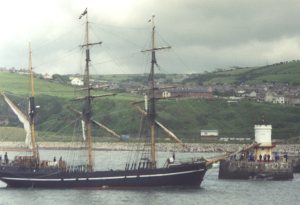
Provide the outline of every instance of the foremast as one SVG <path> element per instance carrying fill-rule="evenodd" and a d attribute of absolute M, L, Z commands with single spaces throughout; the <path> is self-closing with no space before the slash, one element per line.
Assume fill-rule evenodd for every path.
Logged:
<path fill-rule="evenodd" d="M 84 104 L 82 113 L 82 117 L 85 125 L 84 130 L 86 138 L 86 142 L 88 158 L 87 169 L 89 172 L 93 172 L 94 163 L 93 150 L 93 146 L 92 141 L 93 143 L 92 134 L 92 106 L 91 104 L 93 97 L 91 94 L 92 87 L 90 83 L 90 74 L 89 67 L 91 59 L 90 58 L 90 46 L 91 46 L 103 43 L 102 42 L 94 43 L 90 43 L 89 38 L 89 27 L 88 14 L 87 7 L 84 12 L 80 15 L 79 19 L 80 19 L 84 16 L 86 16 L 85 29 L 85 44 L 81 45 L 82 48 L 85 48 L 85 53 L 86 57 L 85 61 L 84 82 L 84 87 L 86 91 L 86 95 L 84 98 Z"/>
<path fill-rule="evenodd" d="M 152 15 L 151 20 L 150 18 L 149 22 L 151 21 L 152 25 L 151 42 L 151 49 L 148 49 L 141 52 L 151 51 L 151 65 L 149 77 L 148 82 L 149 80 L 149 87 L 148 94 L 146 100 L 146 108 L 150 131 L 150 144 L 151 148 L 150 153 L 150 160 L 151 168 L 155 168 L 156 166 L 156 132 L 156 119 L 155 98 L 155 88 L 156 90 L 154 78 L 155 72 L 155 65 L 157 65 L 156 56 L 156 50 L 158 50 L 167 49 L 171 47 L 156 47 L 155 42 L 155 25 L 154 21 L 155 15 Z"/>
<path fill-rule="evenodd" d="M 38 160 L 39 156 L 37 147 L 36 142 L 35 122 L 36 110 L 35 100 L 34 97 L 35 95 L 33 70 L 32 65 L 32 54 L 31 45 L 29 42 L 29 74 L 30 80 L 31 94 L 29 97 L 29 101 L 28 116 L 29 120 L 31 137 L 31 141 L 32 151 L 34 159 Z"/>

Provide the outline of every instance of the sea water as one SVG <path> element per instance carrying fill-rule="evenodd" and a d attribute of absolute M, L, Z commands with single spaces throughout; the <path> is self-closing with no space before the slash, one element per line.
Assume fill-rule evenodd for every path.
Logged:
<path fill-rule="evenodd" d="M 66 189 L 57 189 L 53 190 L 45 189 L 35 189 L 29 188 L 25 189 L 19 188 L 6 188 L 4 183 L 0 183 L 0 205 L 51 205 L 55 204 L 72 205 L 98 205 L 102 204 L 123 205 L 184 205 L 195 204 L 212 205 L 251 204 L 255 205 L 264 204 L 264 205 L 275 204 L 281 205 L 286 204 L 300 204 L 300 174 L 294 174 L 294 179 L 289 181 L 262 181 L 240 180 L 218 180 L 218 166 L 213 166 L 206 174 L 203 182 L 200 187 L 196 188 L 176 187 L 168 188 L 169 187 L 149 188 L 111 189 L 92 190 Z M 123 151 L 119 152 L 113 151 L 95 151 L 96 168 L 101 169 L 121 169 L 125 167 L 125 162 L 130 156 L 128 152 Z M 55 156 L 57 160 L 60 157 L 66 160 L 77 160 L 77 163 L 84 159 L 81 151 L 70 152 L 68 151 L 46 150 L 41 150 L 41 158 L 51 160 Z M 208 154 L 194 153 L 177 153 L 176 160 L 203 156 L 207 157 L 218 154 L 212 153 Z M 166 158 L 173 153 L 161 153 L 159 160 L 163 163 Z M 16 153 L 9 152 L 9 157 L 13 157 Z"/>

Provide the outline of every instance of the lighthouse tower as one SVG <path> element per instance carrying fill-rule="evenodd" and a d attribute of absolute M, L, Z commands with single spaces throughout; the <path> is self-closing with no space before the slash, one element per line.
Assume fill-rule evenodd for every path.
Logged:
<path fill-rule="evenodd" d="M 258 161 L 262 161 L 267 162 L 273 160 L 272 153 L 272 149 L 276 146 L 272 144 L 272 140 L 271 136 L 272 132 L 272 125 L 256 125 L 254 126 L 255 134 L 255 140 L 258 144 L 255 148 L 255 152 L 256 160 Z"/>

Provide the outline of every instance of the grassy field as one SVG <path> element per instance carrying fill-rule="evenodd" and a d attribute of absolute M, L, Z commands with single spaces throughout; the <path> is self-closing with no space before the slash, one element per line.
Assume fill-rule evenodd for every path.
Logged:
<path fill-rule="evenodd" d="M 6 72 L 0 72 L 0 91 L 8 91 L 17 95 L 29 96 L 30 91 L 29 75 L 20 75 L 12 73 Z M 38 95 L 45 95 L 62 97 L 67 98 L 73 96 L 74 96 L 74 90 L 75 89 L 70 86 L 68 86 L 56 83 L 53 83 L 49 81 L 40 79 L 35 79 L 34 84 L 35 82 L 35 94 Z"/>
<path fill-rule="evenodd" d="M 80 92 L 78 92 L 78 88 L 69 85 L 61 84 L 42 79 L 34 78 L 35 91 L 35 95 L 40 96 L 52 96 L 71 100 L 71 99 L 81 96 Z M 0 91 L 5 93 L 6 92 L 11 93 L 17 96 L 29 96 L 31 93 L 30 81 L 28 75 L 21 75 L 13 73 L 5 72 L 0 72 Z M 131 95 L 124 93 L 111 97 L 117 100 L 124 100 L 135 101 L 141 98 L 138 96 Z M 107 94 L 108 92 L 101 91 L 97 90 L 98 91 L 93 91 L 96 95 Z M 123 77 L 126 78 L 128 77 Z"/>
<path fill-rule="evenodd" d="M 25 137 L 26 135 L 24 129 L 19 127 L 0 127 L 0 141 L 25 141 Z"/>

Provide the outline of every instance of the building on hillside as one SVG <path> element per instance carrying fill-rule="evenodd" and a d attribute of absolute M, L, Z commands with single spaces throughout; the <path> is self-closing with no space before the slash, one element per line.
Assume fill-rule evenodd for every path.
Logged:
<path fill-rule="evenodd" d="M 277 104 L 285 104 L 285 100 L 284 96 L 277 95 L 275 92 L 266 92 L 265 97 L 265 102 L 271 102 Z"/>
<path fill-rule="evenodd" d="M 238 90 L 235 92 L 236 96 L 242 97 L 240 96 L 245 96 L 246 91 L 244 90 Z"/>
<path fill-rule="evenodd" d="M 208 141 L 218 141 L 219 139 L 219 131 L 217 130 L 201 130 L 200 135 L 201 140 Z"/>
<path fill-rule="evenodd" d="M 273 103 L 278 104 L 285 104 L 285 98 L 282 96 L 277 96 L 277 98 L 276 96 L 273 102 Z"/>
<path fill-rule="evenodd" d="M 71 80 L 71 85 L 79 86 L 83 86 L 84 84 L 82 80 L 76 77 Z"/>
<path fill-rule="evenodd" d="M 207 89 L 193 88 L 195 89 L 189 88 L 177 88 L 175 89 L 165 90 L 161 92 L 157 93 L 158 97 L 168 98 L 169 97 L 184 97 L 193 98 L 208 99 L 212 99 L 213 97 L 212 92 L 211 92 Z"/>
<path fill-rule="evenodd" d="M 257 96 L 257 92 L 253 91 L 250 92 L 250 93 L 246 95 L 247 97 L 252 98 L 256 98 Z"/>
<path fill-rule="evenodd" d="M 273 100 L 275 97 L 275 93 L 273 92 L 268 91 L 267 93 L 266 91 L 265 98 L 265 102 L 273 102 Z"/>
<path fill-rule="evenodd" d="M 46 72 L 43 76 L 43 78 L 49 80 L 54 79 L 51 77 L 53 76 L 47 73 Z"/>
<path fill-rule="evenodd" d="M 300 105 L 300 97 L 296 98 L 292 97 L 290 97 L 286 99 L 286 103 L 293 105 Z"/>
<path fill-rule="evenodd" d="M 165 98 L 171 97 L 171 92 L 167 91 L 163 91 L 162 93 L 162 97 Z"/>

